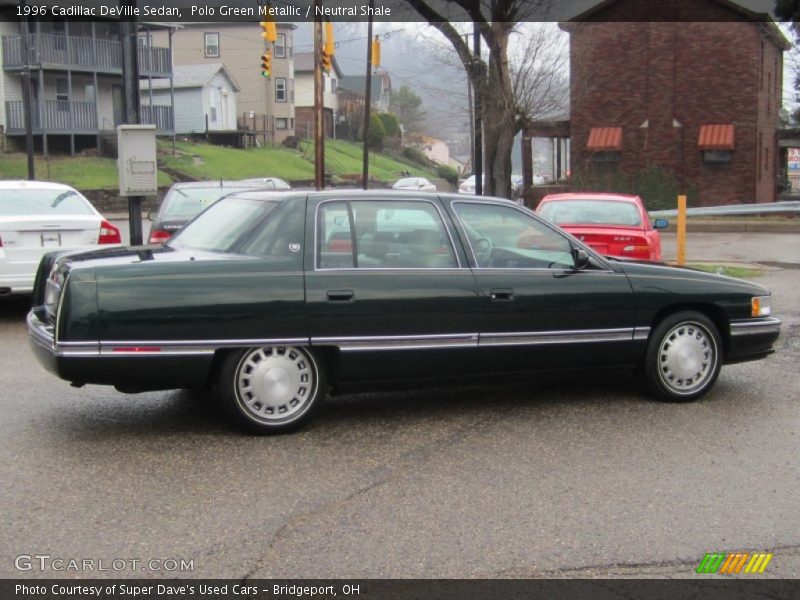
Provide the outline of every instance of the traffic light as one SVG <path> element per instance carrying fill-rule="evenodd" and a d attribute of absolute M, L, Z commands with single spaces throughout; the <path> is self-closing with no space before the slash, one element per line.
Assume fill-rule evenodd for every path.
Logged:
<path fill-rule="evenodd" d="M 321 55 L 321 61 L 322 67 L 325 72 L 330 73 L 332 66 L 332 55 L 329 54 L 326 48 L 323 48 Z"/>
<path fill-rule="evenodd" d="M 272 56 L 270 50 L 267 50 L 261 57 L 261 62 L 262 76 L 269 78 L 271 74 L 271 62 Z"/>
<path fill-rule="evenodd" d="M 380 66 L 381 56 L 381 44 L 377 34 L 372 42 L 372 66 L 376 67 Z"/>
<path fill-rule="evenodd" d="M 260 25 L 263 31 L 261 35 L 263 39 L 270 43 L 274 43 L 277 39 L 277 32 L 276 21 L 268 19 L 267 20 L 261 21 Z"/>
<path fill-rule="evenodd" d="M 322 67 L 326 72 L 331 73 L 333 56 L 335 52 L 335 48 L 333 28 L 333 23 L 329 21 L 325 23 L 325 41 L 321 56 Z"/>

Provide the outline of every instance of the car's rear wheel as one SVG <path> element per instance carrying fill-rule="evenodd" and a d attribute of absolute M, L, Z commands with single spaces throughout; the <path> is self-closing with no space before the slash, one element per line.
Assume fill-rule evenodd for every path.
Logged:
<path fill-rule="evenodd" d="M 252 432 L 264 434 L 285 432 L 296 429 L 309 419 L 327 390 L 324 371 L 310 351 L 295 346 L 269 345 L 234 352 L 226 357 L 220 369 L 218 391 L 223 407 L 237 424 Z"/>
<path fill-rule="evenodd" d="M 722 346 L 719 331 L 713 322 L 703 314 L 693 311 L 682 311 L 665 317 L 654 329 L 649 340 L 645 360 L 641 374 L 642 381 L 647 391 L 660 400 L 675 402 L 687 402 L 700 398 L 712 388 L 718 376 L 722 361 Z"/>

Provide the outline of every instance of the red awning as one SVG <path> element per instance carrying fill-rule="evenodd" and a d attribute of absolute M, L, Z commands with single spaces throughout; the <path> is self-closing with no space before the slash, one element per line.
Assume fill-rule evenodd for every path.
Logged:
<path fill-rule="evenodd" d="M 595 151 L 620 151 L 622 148 L 622 127 L 604 127 L 602 128 L 591 128 L 587 145 L 587 149 Z"/>
<path fill-rule="evenodd" d="M 733 150 L 735 146 L 734 125 L 730 124 L 726 125 L 701 125 L 698 138 L 698 149 L 703 150 Z"/>

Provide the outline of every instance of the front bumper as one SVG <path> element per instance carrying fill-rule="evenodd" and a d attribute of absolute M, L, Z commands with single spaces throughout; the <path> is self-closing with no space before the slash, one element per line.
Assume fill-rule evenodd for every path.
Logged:
<path fill-rule="evenodd" d="M 755 360 L 762 358 L 774 352 L 774 344 L 779 336 L 782 323 L 780 319 L 773 317 L 763 317 L 730 322 L 730 330 L 729 345 L 725 360 L 726 364 Z"/>

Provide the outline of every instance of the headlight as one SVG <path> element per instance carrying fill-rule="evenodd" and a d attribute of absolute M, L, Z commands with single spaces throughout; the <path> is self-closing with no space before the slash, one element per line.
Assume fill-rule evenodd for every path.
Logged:
<path fill-rule="evenodd" d="M 46 312 L 51 319 L 55 320 L 57 306 L 62 290 L 65 279 L 64 272 L 60 270 L 57 261 L 51 270 L 50 274 L 46 283 L 44 298 L 44 307 Z"/>
<path fill-rule="evenodd" d="M 770 316 L 771 312 L 771 296 L 761 296 L 751 298 L 751 313 L 752 317 L 761 317 Z"/>

